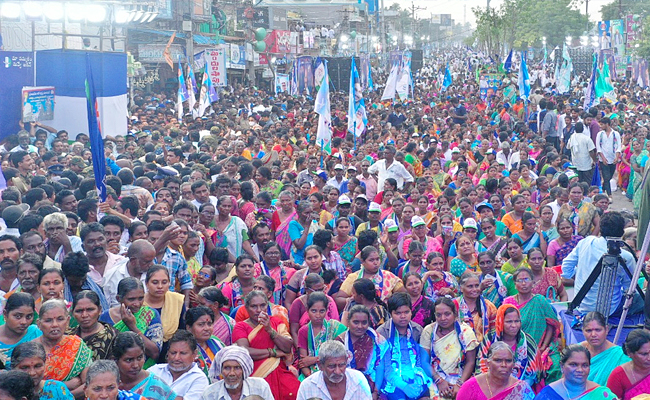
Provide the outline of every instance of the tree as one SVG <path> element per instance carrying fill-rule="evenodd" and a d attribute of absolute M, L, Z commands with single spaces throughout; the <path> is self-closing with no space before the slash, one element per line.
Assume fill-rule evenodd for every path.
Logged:
<path fill-rule="evenodd" d="M 623 19 L 626 15 L 631 14 L 645 15 L 646 16 L 650 15 L 650 3 L 646 0 L 626 0 L 624 1 L 616 0 L 611 3 L 602 6 L 600 10 L 603 21 L 610 20 Z"/>

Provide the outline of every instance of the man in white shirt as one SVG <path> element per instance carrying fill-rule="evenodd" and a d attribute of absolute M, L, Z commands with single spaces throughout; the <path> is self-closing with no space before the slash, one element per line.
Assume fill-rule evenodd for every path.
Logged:
<path fill-rule="evenodd" d="M 144 239 L 140 239 L 133 242 L 129 248 L 127 254 L 127 258 L 116 264 L 112 269 L 105 273 L 104 278 L 104 289 L 105 296 L 111 307 L 119 304 L 116 298 L 118 285 L 122 279 L 130 276 L 141 279 L 144 282 L 146 272 L 153 264 L 156 253 L 154 246 L 148 241 Z"/>
<path fill-rule="evenodd" d="M 348 351 L 343 343 L 331 340 L 324 343 L 319 348 L 318 360 L 319 371 L 314 373 L 308 377 L 302 382 L 298 391 L 297 400 L 306 400 L 314 398 L 325 400 L 341 399 L 346 400 L 371 400 L 372 396 L 369 385 L 363 374 L 359 371 L 347 367 L 347 361 Z"/>
<path fill-rule="evenodd" d="M 408 192 L 410 184 L 414 182 L 414 178 L 402 164 L 394 159 L 396 152 L 395 146 L 389 145 L 384 149 L 384 159 L 378 161 L 369 167 L 368 172 L 371 174 L 376 174 L 378 179 L 377 191 L 378 193 L 383 191 L 385 180 L 388 178 L 393 178 L 397 181 L 398 189 L 402 190 L 404 188 L 405 192 Z"/>
<path fill-rule="evenodd" d="M 616 165 L 620 160 L 621 152 L 621 139 L 620 134 L 611 128 L 611 120 L 606 117 L 600 120 L 600 124 L 603 129 L 597 134 L 596 141 L 596 150 L 598 155 L 600 171 L 603 179 L 603 190 L 606 191 L 609 196 L 611 196 L 611 192 L 610 181 L 615 173 Z"/>
<path fill-rule="evenodd" d="M 84 225 L 80 232 L 83 248 L 88 258 L 90 271 L 87 276 L 100 286 L 104 285 L 104 275 L 116 266 L 121 261 L 125 260 L 125 257 L 107 251 L 107 241 L 105 236 L 104 227 L 95 221 L 94 223 Z"/>
<path fill-rule="evenodd" d="M 168 364 L 156 364 L 147 370 L 166 383 L 177 395 L 186 399 L 198 399 L 204 392 L 209 385 L 208 379 L 204 373 L 197 365 L 194 361 L 197 355 L 197 344 L 196 340 L 192 334 L 185 330 L 178 330 L 169 340 L 169 349 L 167 353 Z"/>
<path fill-rule="evenodd" d="M 268 384 L 263 378 L 255 377 L 250 377 L 253 371 L 253 361 L 247 350 L 241 347 L 233 345 L 224 348 L 217 353 L 210 368 L 209 375 L 215 383 L 209 386 L 202 394 L 201 400 L 223 400 L 242 399 L 248 396 L 259 396 L 264 399 L 274 399 Z M 218 376 L 223 376 L 223 380 L 218 380 Z"/>
<path fill-rule="evenodd" d="M 509 142 L 504 142 L 500 144 L 501 150 L 497 153 L 496 157 L 496 161 L 503 164 L 506 170 L 510 170 L 515 157 L 515 153 L 513 153 Z"/>
<path fill-rule="evenodd" d="M 330 186 L 335 187 L 340 192 L 342 184 L 348 180 L 344 178 L 345 170 L 345 169 L 342 164 L 336 164 L 334 168 L 335 176 L 330 179 L 327 181 L 327 185 Z"/>
<path fill-rule="evenodd" d="M 210 202 L 216 209 L 218 200 L 215 196 L 210 196 L 210 191 L 206 182 L 201 180 L 194 182 L 191 186 L 191 190 L 194 198 L 191 202 L 198 210 L 202 204 Z"/>
<path fill-rule="evenodd" d="M 590 137 L 584 133 L 584 126 L 582 122 L 577 122 L 575 126 L 575 133 L 570 138 L 567 144 L 567 148 L 571 151 L 571 158 L 573 166 L 575 166 L 577 170 L 580 182 L 585 182 L 590 185 L 593 177 L 593 167 L 597 161 L 596 154 L 596 147 Z"/>

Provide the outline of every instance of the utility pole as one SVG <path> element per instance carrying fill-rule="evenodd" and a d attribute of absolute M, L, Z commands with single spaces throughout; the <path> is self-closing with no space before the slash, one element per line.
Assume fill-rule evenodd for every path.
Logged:
<path fill-rule="evenodd" d="M 585 0 L 585 11 L 587 19 L 587 26 L 586 31 L 589 32 L 589 19 L 588 8 L 589 0 Z"/>
<path fill-rule="evenodd" d="M 463 27 L 466 23 L 466 3 L 464 6 L 463 24 Z"/>
<path fill-rule="evenodd" d="M 425 8 L 415 6 L 413 1 L 412 0 L 411 9 L 412 17 L 411 26 L 411 30 L 413 38 L 413 46 L 415 46 L 417 28 L 416 25 L 415 13 L 416 11 L 425 10 Z"/>
<path fill-rule="evenodd" d="M 492 0 L 487 0 L 487 8 L 488 12 L 490 8 L 490 1 Z M 589 1 L 587 0 L 586 0 L 587 2 Z"/>

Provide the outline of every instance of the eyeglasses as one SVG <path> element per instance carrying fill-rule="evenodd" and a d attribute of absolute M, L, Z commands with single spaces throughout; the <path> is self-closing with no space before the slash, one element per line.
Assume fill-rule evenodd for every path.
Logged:
<path fill-rule="evenodd" d="M 205 279 L 209 279 L 211 278 L 210 274 L 202 272 L 199 272 L 198 275 L 203 278 Z"/>
<path fill-rule="evenodd" d="M 521 278 L 516 280 L 516 283 L 528 283 L 532 281 L 532 279 L 528 277 L 524 278 Z"/>

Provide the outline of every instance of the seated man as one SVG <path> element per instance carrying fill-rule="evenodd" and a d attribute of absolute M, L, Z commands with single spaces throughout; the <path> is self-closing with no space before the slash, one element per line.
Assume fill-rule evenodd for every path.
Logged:
<path fill-rule="evenodd" d="M 343 343 L 335 341 L 327 341 L 320 346 L 318 355 L 319 361 L 318 360 L 319 371 L 314 373 L 308 377 L 301 383 L 297 396 L 297 400 L 307 400 L 313 398 L 317 398 L 325 400 L 339 399 L 348 400 L 372 400 L 372 395 L 368 383 L 364 376 L 361 372 L 351 368 L 347 368 L 348 358 L 348 351 Z"/>
<path fill-rule="evenodd" d="M 209 385 L 208 379 L 204 373 L 194 361 L 197 356 L 197 344 L 196 340 L 192 334 L 185 330 L 178 330 L 169 341 L 169 349 L 167 353 L 167 364 L 157 364 L 149 368 L 148 371 L 164 381 L 177 395 L 186 399 L 197 399 Z"/>
<path fill-rule="evenodd" d="M 219 351 L 216 355 L 210 369 L 209 374 L 211 378 L 215 383 L 207 387 L 201 396 L 201 400 L 237 399 L 258 396 L 264 399 L 274 399 L 268 384 L 263 378 L 255 377 L 250 377 L 253 370 L 253 361 L 249 353 L 245 348 L 236 346 L 228 346 Z M 220 375 L 223 376 L 223 380 L 216 380 Z"/>
<path fill-rule="evenodd" d="M 621 238 L 624 233 L 625 220 L 620 212 L 609 212 L 604 214 L 600 220 L 600 236 L 589 236 L 580 241 L 567 257 L 562 261 L 562 277 L 568 279 L 575 279 L 575 293 L 577 294 L 585 283 L 603 255 L 607 253 L 607 237 Z M 616 273 L 609 312 L 609 316 L 620 316 L 625 302 L 624 295 L 629 289 L 631 280 L 623 266 L 619 265 Z M 591 311 L 595 311 L 601 279 L 600 275 L 577 308 L 578 312 L 583 315 Z M 628 314 L 632 315 L 639 314 L 643 309 L 643 300 L 636 292 Z M 625 262 L 631 274 L 635 271 L 635 261 L 631 253 L 621 248 L 621 257 Z"/>

